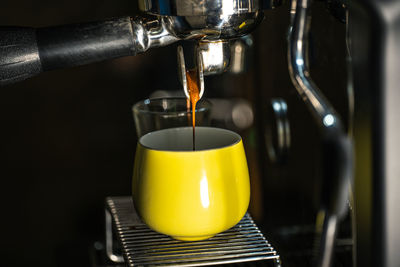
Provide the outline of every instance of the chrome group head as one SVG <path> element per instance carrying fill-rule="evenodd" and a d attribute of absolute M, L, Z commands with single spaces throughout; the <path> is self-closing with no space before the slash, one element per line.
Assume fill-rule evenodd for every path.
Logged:
<path fill-rule="evenodd" d="M 263 9 L 270 9 L 280 4 L 280 0 L 139 0 L 139 6 L 144 12 L 162 17 L 165 23 L 169 28 L 172 34 L 181 39 L 205 39 L 209 40 L 224 39 L 232 39 L 249 33 L 263 20 Z"/>
<path fill-rule="evenodd" d="M 146 28 L 142 44 L 146 50 L 151 47 L 155 47 L 165 45 L 178 40 L 198 40 L 197 49 L 195 54 L 197 65 L 201 62 L 201 76 L 221 73 L 228 69 L 231 51 L 229 45 L 229 40 L 234 39 L 250 33 L 264 18 L 263 9 L 271 9 L 281 4 L 281 0 L 139 0 L 139 5 L 140 9 L 148 14 L 155 16 L 154 22 L 148 20 L 145 24 L 141 23 L 141 27 Z M 184 53 L 178 48 L 178 72 L 185 90 L 184 74 L 182 71 L 185 62 L 180 54 Z M 201 87 L 204 92 L 203 82 L 201 79 Z"/>

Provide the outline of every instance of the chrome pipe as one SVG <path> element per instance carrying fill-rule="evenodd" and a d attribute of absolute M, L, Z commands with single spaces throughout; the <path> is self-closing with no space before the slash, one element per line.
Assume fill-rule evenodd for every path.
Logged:
<path fill-rule="evenodd" d="M 323 131 L 337 132 L 335 131 L 343 132 L 343 125 L 340 118 L 335 110 L 318 88 L 312 79 L 308 67 L 308 59 L 307 55 L 308 51 L 308 37 L 310 29 L 311 17 L 309 9 L 312 0 L 293 0 L 291 8 L 291 26 L 289 30 L 288 61 L 288 66 L 290 75 L 292 82 L 298 93 L 308 107 L 320 126 L 327 129 Z"/>
<path fill-rule="evenodd" d="M 288 66 L 291 79 L 295 89 L 310 111 L 319 127 L 323 137 L 322 147 L 322 151 L 324 171 L 322 176 L 323 182 L 323 188 L 321 196 L 322 201 L 316 222 L 316 227 L 317 241 L 314 246 L 316 250 L 316 258 L 315 265 L 319 267 L 329 267 L 331 264 L 336 234 L 339 220 L 343 217 L 347 209 L 348 189 L 353 173 L 353 149 L 351 140 L 345 131 L 343 124 L 339 116 L 333 107 L 319 89 L 311 77 L 310 71 L 308 67 L 308 40 L 310 29 L 311 17 L 310 10 L 311 0 L 292 0 L 291 11 L 291 25 L 289 30 L 288 51 Z"/>

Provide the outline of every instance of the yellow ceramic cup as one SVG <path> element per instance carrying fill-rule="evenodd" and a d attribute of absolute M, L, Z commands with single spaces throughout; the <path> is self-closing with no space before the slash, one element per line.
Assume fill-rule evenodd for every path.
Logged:
<path fill-rule="evenodd" d="M 133 179 L 133 198 L 135 207 L 139 215 L 146 224 L 155 231 L 168 235 L 176 239 L 189 241 L 206 239 L 226 230 L 237 224 L 247 211 L 250 197 L 250 189 L 248 169 L 244 150 L 241 138 L 238 134 L 228 130 L 208 127 L 196 127 L 196 151 L 192 151 L 192 127 L 182 127 L 161 130 L 149 133 L 141 137 L 138 144 L 135 159 Z"/>

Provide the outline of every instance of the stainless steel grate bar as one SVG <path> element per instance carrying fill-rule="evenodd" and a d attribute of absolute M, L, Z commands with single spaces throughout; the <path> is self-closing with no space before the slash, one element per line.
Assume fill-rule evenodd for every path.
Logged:
<path fill-rule="evenodd" d="M 245 247 L 245 249 L 242 245 L 241 247 L 229 247 L 229 249 L 225 248 L 214 249 L 206 248 L 202 248 L 183 250 L 173 250 L 165 251 L 155 250 L 143 251 L 140 253 L 136 252 L 132 254 L 137 254 L 139 255 L 135 258 L 139 258 L 146 255 L 154 255 L 154 257 L 169 255 L 173 255 L 182 256 L 194 254 L 194 255 L 213 254 L 221 254 L 237 253 L 241 251 L 246 252 L 256 251 L 260 251 L 268 253 L 273 253 L 275 252 L 271 250 L 267 250 L 263 247 L 259 246 L 255 247 L 253 246 L 249 247 Z"/>
<path fill-rule="evenodd" d="M 241 227 L 234 227 L 224 232 L 224 234 L 226 234 L 239 231 L 242 233 L 244 233 L 247 231 L 256 232 L 260 232 L 258 229 L 258 227 L 254 225 L 244 225 Z M 135 234 L 139 234 L 144 232 L 144 233 L 148 232 L 152 232 L 152 230 L 148 228 L 138 229 L 139 228 L 132 229 L 125 227 L 117 227 L 117 229 L 125 232 L 124 235 Z M 155 232 L 152 233 L 156 234 Z M 242 223 L 244 223 L 243 220 Z"/>
<path fill-rule="evenodd" d="M 178 244 L 175 240 L 171 240 L 171 238 L 167 236 L 160 236 L 160 238 L 147 239 L 139 238 L 135 240 L 125 240 L 121 238 L 121 241 L 127 244 L 130 244 L 134 246 L 134 244 L 140 244 L 140 246 L 155 244 L 160 245 L 162 244 L 159 242 L 163 240 L 162 245 L 171 244 Z M 228 242 L 226 236 L 224 240 L 224 238 L 218 238 L 211 240 L 202 241 L 198 241 L 194 244 L 213 244 L 217 246 L 218 245 L 222 242 L 233 244 L 233 243 L 243 241 L 243 238 L 237 237 L 229 238 Z M 260 235 L 249 235 L 246 239 L 245 243 L 249 244 L 256 241 L 260 241 Z M 189 245 L 193 243 L 189 243 L 184 245 Z M 266 246 L 269 246 L 268 242 Z"/>
<path fill-rule="evenodd" d="M 139 234 L 143 232 L 145 233 L 147 232 L 151 232 L 153 231 L 146 226 L 145 226 L 142 228 L 136 227 L 133 229 L 132 230 L 132 226 L 128 227 L 127 226 L 121 227 L 119 225 L 118 230 L 124 231 L 124 235 L 135 234 Z M 252 230 L 259 231 L 257 226 L 254 224 L 245 224 L 245 220 L 241 222 L 244 224 L 239 227 L 234 227 L 226 231 L 225 233 L 234 232 L 240 230 L 238 231 Z"/>
<path fill-rule="evenodd" d="M 231 263 L 230 259 L 231 260 L 236 258 L 237 259 L 241 259 L 245 257 L 264 256 L 264 258 L 266 258 L 264 254 L 261 253 L 257 254 L 249 253 L 244 254 L 224 255 L 199 257 L 187 258 L 159 259 L 160 260 L 150 258 L 143 260 L 137 260 L 133 258 L 132 257 L 133 261 L 140 265 L 166 264 L 170 263 L 171 264 L 185 263 L 194 262 L 200 262 L 204 260 L 209 261 L 214 260 L 222 262 L 223 259 L 227 260 L 226 263 Z M 275 258 L 274 254 L 271 258 Z"/>
<path fill-rule="evenodd" d="M 164 263 L 160 264 L 154 263 L 150 265 L 155 266 L 186 266 L 184 267 L 193 266 L 207 266 L 211 265 L 228 264 L 248 262 L 255 261 L 268 260 L 272 260 L 278 262 L 276 265 L 279 266 L 279 256 L 278 258 L 274 257 L 269 257 L 262 256 L 258 257 L 249 257 L 245 258 L 231 259 L 228 261 L 223 259 L 221 260 L 214 260 L 191 262 L 184 262 Z M 131 266 L 139 266 L 141 265 L 137 263 L 133 263 L 131 260 L 130 265 Z"/>
<path fill-rule="evenodd" d="M 161 240 L 161 239 L 166 240 L 171 240 L 171 238 L 167 236 L 163 235 L 153 235 L 149 236 L 145 236 L 131 237 L 126 238 L 121 236 L 121 240 L 129 243 L 130 241 L 135 242 L 142 242 L 140 241 L 147 242 L 152 241 L 157 242 Z M 236 236 L 232 234 L 230 235 L 223 235 L 221 234 L 212 239 L 206 240 L 209 241 L 216 241 L 220 240 L 221 241 L 227 241 L 228 237 L 230 242 L 231 241 L 232 241 L 239 238 L 239 239 L 243 240 L 243 236 L 239 237 Z M 261 233 L 248 233 L 248 234 L 244 236 L 248 239 L 252 239 L 252 238 L 257 240 L 261 237 L 260 236 Z M 168 242 L 171 243 L 177 243 L 175 242 Z M 200 242 L 202 241 L 198 241 L 196 242 Z"/>
<path fill-rule="evenodd" d="M 146 245 L 145 247 L 141 246 L 137 246 L 136 245 L 135 250 L 140 251 L 144 249 L 153 249 L 162 250 L 177 249 L 181 249 L 185 250 L 186 249 L 205 248 L 210 247 L 211 249 L 214 248 L 233 247 L 237 247 L 258 246 L 267 247 L 271 250 L 275 250 L 268 244 L 265 246 L 265 241 L 253 241 L 250 246 L 249 242 L 243 241 L 236 241 L 238 242 L 221 243 L 217 243 L 195 244 L 168 244 Z"/>
<path fill-rule="evenodd" d="M 126 263 L 130 266 L 145 266 L 149 265 L 164 266 L 203 266 L 221 264 L 247 262 L 265 260 L 269 260 L 279 263 L 279 256 L 274 249 L 265 238 L 254 222 L 249 214 L 246 214 L 242 220 L 234 227 L 207 240 L 186 242 L 175 240 L 167 236 L 155 232 L 147 227 L 139 218 L 134 208 L 131 197 L 110 197 L 106 199 L 106 205 L 111 215 L 114 229 L 123 249 L 123 254 Z"/>
<path fill-rule="evenodd" d="M 137 256 L 133 254 L 132 257 L 134 259 L 138 262 L 148 262 L 146 261 L 155 262 L 161 261 L 164 262 L 171 261 L 175 262 L 180 261 L 188 261 L 204 259 L 209 260 L 213 258 L 221 259 L 224 258 L 229 258 L 249 256 L 264 255 L 274 255 L 274 253 L 269 253 L 262 251 L 254 250 L 256 251 L 248 250 L 240 250 L 234 251 L 222 251 L 218 253 L 205 252 L 199 253 L 193 252 L 189 254 L 176 253 L 168 255 L 155 255 Z"/>

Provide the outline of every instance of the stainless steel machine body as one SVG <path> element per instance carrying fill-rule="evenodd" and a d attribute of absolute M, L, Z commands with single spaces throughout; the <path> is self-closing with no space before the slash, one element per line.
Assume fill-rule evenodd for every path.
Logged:
<path fill-rule="evenodd" d="M 181 39 L 191 39 L 195 38 L 199 39 L 216 40 L 235 38 L 249 33 L 259 24 L 263 17 L 263 9 L 272 8 L 277 6 L 280 2 L 274 1 L 242 0 L 226 0 L 188 1 L 184 1 L 178 0 L 174 1 L 156 0 L 143 0 L 138 4 L 142 10 L 149 13 L 161 16 L 163 23 L 167 25 L 173 35 Z"/>

